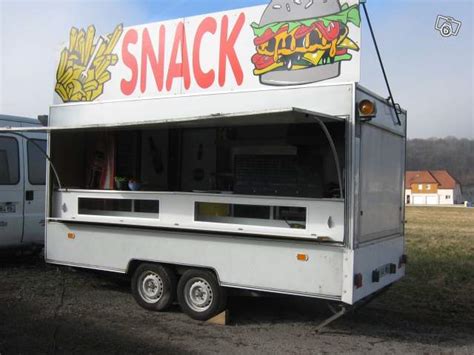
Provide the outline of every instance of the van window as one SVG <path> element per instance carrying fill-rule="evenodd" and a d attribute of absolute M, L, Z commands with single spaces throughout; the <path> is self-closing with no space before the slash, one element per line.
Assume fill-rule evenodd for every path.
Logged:
<path fill-rule="evenodd" d="M 34 143 L 41 147 L 43 151 L 46 151 L 46 140 L 34 139 L 36 140 L 29 140 L 27 144 L 28 156 L 28 175 L 30 184 L 35 185 L 45 185 L 46 169 L 46 159 L 44 155 L 38 148 Z"/>
<path fill-rule="evenodd" d="M 19 148 L 17 140 L 15 138 L 7 137 L 0 137 L 0 185 L 17 185 L 20 179 L 19 166 Z"/>

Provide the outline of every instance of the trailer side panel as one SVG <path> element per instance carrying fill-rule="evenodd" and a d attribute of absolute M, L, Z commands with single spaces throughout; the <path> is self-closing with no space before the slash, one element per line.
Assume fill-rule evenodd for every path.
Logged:
<path fill-rule="evenodd" d="M 47 261 L 53 263 L 125 273 L 130 263 L 134 260 L 147 261 L 214 269 L 222 286 L 277 292 L 333 299 L 340 299 L 342 283 L 342 262 L 343 250 L 339 247 L 323 246 L 313 242 L 297 241 L 191 233 L 149 229 L 114 227 L 100 225 L 48 222 Z M 307 261 L 299 261 L 296 254 L 307 254 Z"/>

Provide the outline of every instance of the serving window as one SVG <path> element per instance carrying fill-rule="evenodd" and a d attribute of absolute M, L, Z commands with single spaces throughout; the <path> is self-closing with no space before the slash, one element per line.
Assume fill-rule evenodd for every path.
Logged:
<path fill-rule="evenodd" d="M 270 205 L 250 205 L 223 203 L 195 202 L 195 221 L 205 222 L 252 225 L 259 226 L 267 226 L 283 228 L 306 229 L 306 208 L 302 207 L 268 206 Z"/>
<path fill-rule="evenodd" d="M 342 198 L 333 152 L 324 133 L 317 123 L 287 123 L 260 125 L 236 125 L 220 127 L 177 127 L 116 130 L 110 131 L 52 132 L 52 156 L 64 188 L 99 190 L 154 191 L 233 194 L 259 196 L 275 196 L 313 198 Z M 334 141 L 340 166 L 343 173 L 345 153 L 345 127 L 343 122 L 331 122 L 326 125 Z"/>
<path fill-rule="evenodd" d="M 276 116 L 261 120 L 246 117 L 242 119 L 208 121 L 191 124 L 138 127 L 109 130 L 57 131 L 51 132 L 51 155 L 63 188 L 57 195 L 61 195 L 52 203 L 53 217 L 97 222 L 146 223 L 166 227 L 232 231 L 261 234 L 293 235 L 343 241 L 344 208 L 343 191 L 345 156 L 345 121 L 327 120 L 324 126 L 306 115 L 299 119 L 290 116 L 280 119 Z M 75 207 L 68 210 L 70 203 Z"/>
<path fill-rule="evenodd" d="M 95 198 L 78 198 L 78 215 L 91 215 L 114 216 L 125 216 L 147 218 L 158 218 L 159 214 L 159 201 L 153 200 L 126 199 Z"/>

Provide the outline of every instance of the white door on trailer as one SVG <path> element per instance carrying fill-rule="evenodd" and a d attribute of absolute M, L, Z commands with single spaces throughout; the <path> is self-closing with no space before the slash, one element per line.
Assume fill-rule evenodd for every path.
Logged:
<path fill-rule="evenodd" d="M 31 140 L 24 140 L 25 162 L 24 161 L 25 170 L 25 196 L 24 207 L 24 230 L 23 243 L 37 243 L 42 244 L 44 240 L 45 210 L 45 189 L 46 167 L 46 160 L 44 155 L 40 150 L 46 151 L 46 140 L 42 134 L 30 134 Z"/>
<path fill-rule="evenodd" d="M 359 220 L 359 243 L 367 242 L 375 239 L 397 234 L 402 232 L 401 222 L 402 218 L 402 183 L 404 176 L 403 164 L 405 153 L 405 142 L 403 137 L 368 123 L 361 126 L 360 170 L 360 208 L 361 212 Z"/>
<path fill-rule="evenodd" d="M 21 142 L 16 137 L 7 135 L 0 135 L 0 247 L 6 247 L 17 246 L 21 241 L 23 230 L 23 178 L 21 173 L 22 159 L 22 150 Z"/>

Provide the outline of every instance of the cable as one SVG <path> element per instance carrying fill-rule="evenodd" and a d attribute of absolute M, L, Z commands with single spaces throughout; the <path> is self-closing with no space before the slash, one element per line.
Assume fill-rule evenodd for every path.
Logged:
<path fill-rule="evenodd" d="M 35 145 L 35 146 L 50 163 L 59 187 L 59 189 L 62 189 L 62 185 L 57 172 L 55 168 L 53 163 L 47 153 L 43 150 L 41 146 L 40 146 L 35 142 L 35 138 L 30 138 L 26 136 L 21 133 L 10 131 L 6 132 L 6 133 L 19 136 L 25 139 Z"/>
<path fill-rule="evenodd" d="M 313 116 L 317 121 L 321 127 L 329 142 L 333 155 L 337 172 L 339 186 L 340 192 L 340 198 L 344 198 L 343 189 L 343 181 L 340 167 L 338 154 L 332 137 L 324 122 L 319 118 L 315 116 Z"/>
<path fill-rule="evenodd" d="M 401 122 L 397 108 L 397 104 L 395 103 L 389 82 L 386 73 L 379 49 L 375 36 L 370 20 L 368 12 L 366 7 L 366 3 L 364 1 L 362 4 L 369 28 L 379 61 L 383 74 L 384 78 L 389 94 L 389 98 L 391 102 L 397 119 L 397 123 L 401 126 Z"/>

